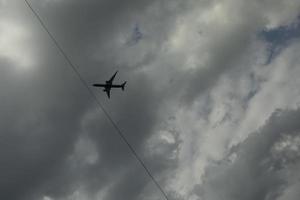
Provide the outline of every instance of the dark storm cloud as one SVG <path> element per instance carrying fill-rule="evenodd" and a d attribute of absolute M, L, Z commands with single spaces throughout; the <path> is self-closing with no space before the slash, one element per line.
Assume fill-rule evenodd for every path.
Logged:
<path fill-rule="evenodd" d="M 96 44 L 98 48 L 117 37 L 120 32 L 125 29 L 125 30 L 132 26 L 145 10 L 149 4 L 153 4 L 157 1 L 152 1 L 150 2 L 145 0 L 139 1 L 140 0 L 121 1 L 115 0 L 111 1 L 105 0 L 100 1 L 94 0 L 85 1 L 77 0 L 75 1 L 60 1 L 56 3 L 49 3 L 45 8 L 43 2 L 33 2 L 35 7 L 37 7 L 42 16 L 56 34 L 69 53 L 86 54 L 92 53 L 88 51 L 82 51 L 87 45 Z M 72 48 L 77 47 L 79 48 Z"/>
<path fill-rule="evenodd" d="M 96 147 L 96 150 L 100 156 L 99 160 L 91 166 L 87 166 L 79 172 L 84 174 L 83 179 L 77 181 L 82 182 L 87 186 L 90 194 L 94 194 L 108 185 L 113 184 L 112 188 L 109 189 L 108 199 L 116 199 L 120 198 L 131 199 L 137 199 L 146 185 L 151 184 L 151 191 L 157 196 L 161 195 L 154 186 L 145 171 L 133 156 L 127 147 L 106 119 L 96 114 L 96 117 L 91 120 L 86 121 L 85 125 L 88 136 Z M 171 169 L 176 167 L 165 164 L 165 160 L 170 156 L 171 152 L 165 152 L 154 157 L 148 157 L 144 154 L 146 141 L 153 133 L 153 129 L 156 122 L 159 98 L 155 99 L 151 94 L 150 82 L 141 74 L 139 78 L 130 82 L 134 85 L 137 84 L 149 92 L 142 93 L 138 88 L 132 88 L 127 91 L 129 95 L 126 101 L 114 105 L 114 118 L 118 123 L 130 143 L 143 158 L 154 176 L 161 179 L 161 172 L 166 168 Z M 53 190 L 47 194 L 54 197 L 62 194 L 59 188 L 57 191 Z M 169 146 L 165 143 L 166 148 L 177 149 L 179 144 L 176 143 Z M 167 160 L 173 164 L 177 158 Z M 73 175 L 76 177 L 76 170 Z M 72 180 L 69 184 L 73 185 Z M 63 170 L 69 170 L 67 167 Z M 58 181 L 56 184 L 60 185 Z"/>
<path fill-rule="evenodd" d="M 180 29 L 180 16 L 193 9 L 196 1 L 131 0 L 127 1 L 109 0 L 76 0 L 38 1 L 32 0 L 31 3 L 75 64 L 88 84 L 106 81 L 115 70 L 120 69 L 115 82 L 128 81 L 126 91 L 112 91 L 112 97 L 109 101 L 100 89 L 93 90 L 139 154 L 159 182 L 172 198 L 180 200 L 181 196 L 167 186 L 167 179 L 174 176 L 173 172 L 178 166 L 179 153 L 182 140 L 178 131 L 166 128 L 170 141 L 161 139 L 160 126 L 168 116 L 164 112 L 175 103 L 171 101 L 181 95 L 187 104 L 193 102 L 197 96 L 212 88 L 224 74 L 235 68 L 239 58 L 246 54 L 249 44 L 261 23 L 254 14 L 229 27 L 220 27 L 207 47 L 210 58 L 206 68 L 181 71 L 186 55 L 182 54 L 186 48 L 170 57 L 166 56 L 169 50 L 163 49 L 169 45 L 170 37 Z M 1 137 L 0 196 L 4 199 L 42 199 L 47 196 L 56 200 L 65 199 L 99 199 L 98 194 L 103 192 L 105 198 L 110 200 L 121 199 L 163 199 L 163 197 L 111 125 L 102 112 L 98 112 L 97 107 L 87 92 L 26 6 L 20 6 L 18 0 L 18 9 L 10 13 L 18 13 L 14 18 L 22 18 L 21 22 L 33 32 L 34 41 L 25 50 L 34 50 L 36 54 L 37 66 L 27 73 L 22 73 L 18 68 L 18 58 L 13 59 L 1 58 L 0 78 L 1 98 Z M 201 1 L 198 13 L 202 10 L 213 1 Z M 202 113 L 208 116 L 213 105 L 206 106 Z M 135 41 L 134 45 L 126 45 L 128 38 Z M 149 146 L 149 141 L 156 137 L 156 143 Z M 282 180 L 275 178 L 274 183 L 280 185 Z M 169 71 L 165 66 L 172 66 L 173 71 Z M 171 61 L 162 62 L 164 56 Z M 135 30 L 131 28 L 136 24 L 140 25 Z M 175 76 L 165 78 L 167 73 Z M 208 177 L 206 182 L 215 182 Z M 84 197 L 73 196 L 79 193 Z M 169 82 L 168 86 L 164 86 L 164 82 Z"/>
<path fill-rule="evenodd" d="M 97 72 L 106 72 L 109 67 L 121 66 L 124 68 L 143 67 L 144 64 L 153 62 L 160 52 L 163 44 L 168 38 L 169 34 L 173 31 L 178 18 L 181 14 L 188 11 L 193 1 L 182 2 L 177 0 L 172 2 L 157 0 L 151 2 L 144 0 L 140 1 L 136 0 L 123 1 L 121 2 L 116 0 L 110 1 L 106 0 L 100 1 L 93 0 L 85 1 L 77 0 L 75 1 L 60 1 L 47 3 L 39 1 L 33 1 L 35 7 L 51 30 L 75 63 L 77 63 L 82 70 L 88 76 L 92 76 L 90 67 L 93 61 L 97 61 L 98 67 Z M 118 41 L 125 36 L 130 36 L 132 32 L 132 28 L 137 22 L 140 28 L 146 36 L 148 43 L 143 48 L 139 48 L 136 53 L 130 53 L 132 50 L 126 44 L 127 37 L 124 42 Z M 135 64 L 134 60 L 140 61 Z"/>
<path fill-rule="evenodd" d="M 150 180 L 141 166 L 135 159 L 102 113 L 98 114 L 92 120 L 84 121 L 83 117 L 97 108 L 63 58 L 46 37 L 36 20 L 30 14 L 27 19 L 38 33 L 36 46 L 41 49 L 39 66 L 27 80 L 23 77 L 15 80 L 10 72 L 2 73 L 4 83 L 1 85 L 9 85 L 6 90 L 1 91 L 1 95 L 7 95 L 7 104 L 2 104 L 4 112 L 12 116 L 6 116 L 7 123 L 1 127 L 3 134 L 2 156 L 4 164 L 1 171 L 2 177 L 1 197 L 9 199 L 42 198 L 45 194 L 50 197 L 61 198 L 69 196 L 77 189 L 76 185 L 82 184 L 91 197 L 110 183 L 114 184 L 108 195 L 109 200 L 121 197 L 125 199 L 137 199 L 145 185 L 149 184 Z M 65 1 L 49 4 L 46 9 L 33 0 L 33 5 L 44 19 L 68 53 L 80 66 L 79 70 L 87 80 L 91 77 L 96 80 L 106 80 L 111 74 L 110 68 L 114 65 L 113 61 L 106 60 L 99 62 L 89 61 L 87 55 L 89 51 L 87 44 L 97 41 L 100 46 L 119 31 L 119 26 L 124 27 L 131 23 L 130 16 L 140 12 L 148 5 L 150 1 L 136 1 L 128 2 L 107 1 L 73 2 Z M 113 93 L 115 100 L 110 102 L 104 100 L 104 103 L 128 138 L 130 142 L 144 159 L 145 142 L 153 133 L 155 125 L 159 119 L 157 115 L 160 107 L 159 103 L 162 99 L 159 94 L 151 87 L 153 83 L 142 73 L 135 73 L 135 78 L 130 78 L 130 88 L 123 94 Z M 78 140 L 82 137 L 81 133 L 92 140 L 97 152 L 101 158 L 91 166 L 72 167 L 68 159 L 74 154 L 73 150 Z M 151 171 L 156 175 L 169 166 L 163 160 L 171 155 L 167 153 L 154 158 L 148 158 L 149 163 L 153 162 Z M 86 124 L 88 133 L 83 133 L 82 120 Z M 151 191 L 160 194 L 153 185 Z M 46 39 L 45 42 L 37 42 L 42 38 Z M 99 64 L 103 64 L 107 65 L 100 68 Z M 7 108 L 13 108 L 13 110 L 4 110 Z M 171 148 L 178 148 L 176 144 Z M 95 72 L 89 72 L 92 68 Z"/>
<path fill-rule="evenodd" d="M 240 200 L 263 199 L 275 199 L 281 196 L 285 190 L 289 185 L 291 176 L 297 176 L 300 164 L 300 156 L 298 151 L 291 147 L 291 143 L 286 143 L 292 141 L 300 136 L 300 127 L 299 123 L 300 115 L 300 110 L 285 111 L 279 110 L 275 112 L 261 129 L 256 133 L 252 134 L 242 143 L 237 146 L 232 148 L 231 152 L 225 160 L 207 167 L 207 171 L 204 177 L 204 184 L 194 189 L 199 196 L 205 199 L 236 199 Z M 295 144 L 299 149 L 299 142 Z M 278 148 L 283 144 L 284 148 Z"/>
<path fill-rule="evenodd" d="M 80 87 L 69 74 L 63 74 L 64 70 L 59 69 L 59 65 L 56 61 L 57 67 L 42 68 L 31 74 L 24 74 L 20 79 L 20 73 L 11 62 L 4 63 L 2 62 L 0 78 L 1 82 L 1 136 L 0 155 L 1 159 L 0 174 L 1 178 L 0 185 L 1 190 L 0 197 L 4 199 L 23 199 L 28 192 L 34 192 L 35 188 L 42 182 L 51 176 L 59 166 L 61 162 L 72 149 L 73 144 L 77 137 L 78 133 L 78 123 L 83 110 L 87 107 L 86 102 L 77 98 L 85 94 L 83 90 L 72 90 L 72 85 Z M 58 58 L 55 56 L 51 56 L 53 60 Z M 67 87 L 60 87 L 64 85 Z"/>

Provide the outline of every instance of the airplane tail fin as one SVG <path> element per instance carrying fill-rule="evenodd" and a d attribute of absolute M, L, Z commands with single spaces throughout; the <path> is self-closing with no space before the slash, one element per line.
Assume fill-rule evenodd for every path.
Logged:
<path fill-rule="evenodd" d="M 121 86 L 121 87 L 124 92 L 125 86 L 127 82 L 125 81 Z"/>

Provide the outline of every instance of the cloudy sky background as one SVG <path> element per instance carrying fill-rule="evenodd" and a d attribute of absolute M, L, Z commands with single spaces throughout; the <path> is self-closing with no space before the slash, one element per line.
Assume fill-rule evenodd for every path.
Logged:
<path fill-rule="evenodd" d="M 254 200 L 295 200 L 299 198 L 300 171 L 300 66 L 300 0 L 168 0 L 124 0 L 29 0 L 33 6 L 89 84 L 105 81 L 117 70 L 120 70 L 115 82 L 129 81 L 125 92 L 113 91 L 110 101 L 100 89 L 91 88 L 166 192 L 170 200 Z M 150 179 L 93 100 L 24 2 L 15 0 L 0 0 L 0 7 L 0 182 L 0 198 L 10 200 L 68 200 L 101 199 L 109 200 L 126 199 L 161 200 L 163 196 Z"/>

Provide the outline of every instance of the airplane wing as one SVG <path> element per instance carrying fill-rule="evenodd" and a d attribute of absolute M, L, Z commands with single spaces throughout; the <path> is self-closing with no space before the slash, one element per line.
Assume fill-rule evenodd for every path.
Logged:
<path fill-rule="evenodd" d="M 108 98 L 110 98 L 110 90 L 112 89 L 108 88 L 110 89 L 106 89 L 105 91 L 107 94 Z"/>
<path fill-rule="evenodd" d="M 117 70 L 114 75 L 111 77 L 109 81 L 106 81 L 112 84 L 113 81 L 115 77 L 118 72 Z"/>

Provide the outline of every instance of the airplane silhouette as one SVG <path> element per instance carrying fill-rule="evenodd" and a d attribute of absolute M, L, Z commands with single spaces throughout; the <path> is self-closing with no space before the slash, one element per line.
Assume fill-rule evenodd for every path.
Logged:
<path fill-rule="evenodd" d="M 117 85 L 113 85 L 113 81 L 115 77 L 118 72 L 117 70 L 114 75 L 107 81 L 106 80 L 105 84 L 93 84 L 94 87 L 104 87 L 103 91 L 106 92 L 106 93 L 109 99 L 110 97 L 110 92 L 111 88 L 120 88 L 124 91 L 125 86 L 126 82 L 126 80 L 123 84 Z"/>

